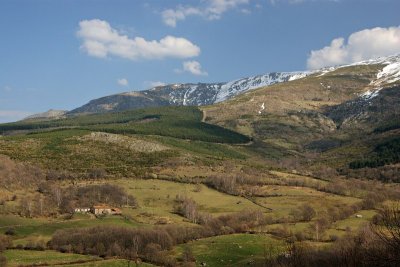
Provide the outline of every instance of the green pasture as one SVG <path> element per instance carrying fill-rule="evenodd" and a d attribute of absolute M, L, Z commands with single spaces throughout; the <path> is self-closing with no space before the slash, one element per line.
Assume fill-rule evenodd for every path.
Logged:
<path fill-rule="evenodd" d="M 272 238 L 268 235 L 235 234 L 223 236 L 213 237 L 202 239 L 178 246 L 175 251 L 179 255 L 181 255 L 185 248 L 185 246 L 189 246 L 192 251 L 198 266 L 202 263 L 206 263 L 206 266 L 244 266 L 256 263 L 260 264 L 267 259 L 274 258 L 285 250 L 284 242 Z"/>

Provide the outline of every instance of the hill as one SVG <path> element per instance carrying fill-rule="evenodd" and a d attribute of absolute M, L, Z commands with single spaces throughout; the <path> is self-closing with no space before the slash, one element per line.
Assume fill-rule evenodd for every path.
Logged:
<path fill-rule="evenodd" d="M 151 171 L 146 168 L 158 166 L 167 160 L 179 162 L 185 161 L 185 154 L 187 158 L 198 157 L 197 161 L 207 161 L 211 158 L 245 158 L 243 154 L 227 146 L 226 144 L 245 144 L 251 141 L 249 137 L 219 126 L 202 122 L 202 113 L 197 107 L 163 107 L 102 114 L 83 115 L 54 120 L 22 121 L 0 125 L 0 130 L 4 136 L 0 141 L 0 153 L 22 161 L 38 164 L 45 169 L 54 169 L 86 174 L 92 170 L 101 168 L 110 174 L 118 176 L 132 174 L 141 175 Z M 194 158 L 188 161 L 196 161 Z"/>
<path fill-rule="evenodd" d="M 63 117 L 67 111 L 63 110 L 56 110 L 50 109 L 48 111 L 31 115 L 25 118 L 24 120 L 42 119 L 57 119 Z"/>
<path fill-rule="evenodd" d="M 302 79 L 274 85 L 254 90 L 227 101 L 203 108 L 207 115 L 206 121 L 223 126 L 248 135 L 291 155 L 304 168 L 304 161 L 310 161 L 305 169 L 317 171 L 322 166 L 328 166 L 338 170 L 349 167 L 350 162 L 367 157 L 379 145 L 398 135 L 398 123 L 400 95 L 399 56 L 378 59 L 329 69 L 322 73 L 315 73 Z"/>

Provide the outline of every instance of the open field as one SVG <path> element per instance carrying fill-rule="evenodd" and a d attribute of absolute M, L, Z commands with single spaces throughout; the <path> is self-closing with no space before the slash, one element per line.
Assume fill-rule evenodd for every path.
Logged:
<path fill-rule="evenodd" d="M 22 218 L 18 216 L 9 215 L 7 216 L 2 216 L 0 223 L 0 231 L 3 232 L 10 228 L 15 230 L 14 242 L 14 246 L 19 244 L 24 245 L 31 243 L 35 244 L 41 241 L 44 245 L 49 240 L 54 232 L 60 229 L 88 227 L 99 225 L 114 225 L 130 227 L 138 227 L 140 224 L 134 221 L 119 216 L 109 217 L 99 219 L 93 218 L 88 218 L 88 216 L 75 215 L 72 219 L 66 220 L 56 219 L 34 218 L 30 219 Z"/>
<path fill-rule="evenodd" d="M 207 238 L 185 244 L 176 248 L 176 252 L 179 256 L 185 249 L 185 247 L 189 247 L 192 251 L 198 266 L 202 263 L 204 263 L 208 266 L 244 266 L 250 264 L 260 264 L 266 259 L 270 259 L 284 252 L 286 248 L 284 242 L 272 238 L 268 235 L 233 234 L 235 235 L 231 235 Z"/>
<path fill-rule="evenodd" d="M 91 256 L 76 254 L 66 253 L 62 253 L 55 251 L 48 250 L 44 251 L 13 250 L 7 250 L 4 254 L 7 259 L 7 266 L 14 267 L 29 266 L 33 265 L 50 266 L 58 265 L 67 266 L 92 267 L 126 267 L 128 264 L 128 260 L 120 259 L 107 259 L 105 260 L 99 257 L 95 256 Z M 147 263 L 141 263 L 137 266 L 132 260 L 129 265 L 142 267 L 146 267 L 155 266 Z"/>
<path fill-rule="evenodd" d="M 128 266 L 128 260 L 118 259 L 109 259 L 111 260 L 106 260 L 96 261 L 78 264 L 73 264 L 67 265 L 65 266 L 78 267 L 124 267 Z M 137 264 L 132 261 L 129 264 L 131 266 L 146 267 L 157 266 L 147 263 L 141 263 Z"/>
<path fill-rule="evenodd" d="M 78 254 L 62 253 L 55 251 L 38 251 L 16 250 L 7 250 L 4 254 L 8 262 L 8 266 L 12 267 L 28 265 L 44 265 L 63 264 L 76 262 L 89 261 L 94 261 L 101 260 L 101 258 L 94 256 L 80 255 Z"/>
<path fill-rule="evenodd" d="M 87 215 L 74 215 L 70 220 L 38 218 L 24 218 L 13 215 L 2 216 L 0 220 L 0 228 L 4 231 L 10 228 L 16 229 L 12 240 L 14 245 L 44 244 L 51 239 L 52 234 L 59 229 L 90 227 L 100 225 L 107 225 L 140 228 L 146 228 L 159 224 L 170 224 L 192 226 L 190 222 L 174 212 L 175 200 L 176 195 L 183 195 L 193 199 L 197 203 L 200 212 L 206 212 L 214 216 L 225 214 L 231 214 L 245 210 L 260 210 L 266 215 L 273 218 L 290 218 L 291 212 L 306 203 L 310 205 L 319 213 L 325 212 L 328 206 L 341 207 L 358 203 L 360 199 L 332 194 L 319 191 L 312 188 L 280 185 L 267 185 L 260 188 L 268 194 L 277 194 L 278 196 L 257 197 L 252 201 L 239 196 L 234 196 L 219 192 L 204 185 L 189 184 L 153 179 L 113 179 L 94 182 L 94 184 L 108 183 L 121 186 L 128 193 L 136 197 L 138 204 L 137 208 L 122 208 L 125 218 L 117 216 L 111 216 L 100 219 L 91 217 Z M 312 222 L 273 224 L 254 228 L 255 232 L 262 232 L 262 234 L 238 234 L 207 238 L 180 245 L 175 249 L 176 257 L 179 258 L 185 246 L 189 246 L 192 250 L 197 262 L 205 262 L 210 266 L 225 266 L 229 264 L 233 266 L 241 266 L 251 261 L 262 262 L 264 258 L 283 252 L 286 248 L 283 240 L 272 235 L 266 235 L 265 232 L 283 227 L 293 234 L 299 232 L 310 232 Z M 331 226 L 320 239 L 329 241 L 331 236 L 341 236 L 346 233 L 346 229 L 356 230 L 371 219 L 376 211 L 360 211 L 362 218 L 356 218 L 354 214 L 346 219 L 338 221 Z M 111 260 L 86 263 L 78 266 L 105 266 L 106 262 L 112 266 L 120 266 L 127 263 L 123 260 Z M 286 179 L 304 179 L 311 183 L 315 179 L 299 175 L 285 174 L 276 172 L 273 174 Z M 23 258 L 27 261 L 36 262 L 35 258 Z M 272 209 L 268 210 L 260 207 L 257 203 Z M 273 253 L 265 252 L 265 248 L 272 249 Z M 76 185 L 81 186 L 87 183 L 82 181 Z M 329 183 L 325 181 L 315 180 L 324 183 Z"/>
<path fill-rule="evenodd" d="M 146 207 L 164 210 L 172 210 L 173 203 L 176 195 L 183 195 L 192 198 L 199 205 L 200 210 L 209 212 L 214 214 L 236 212 L 246 209 L 255 209 L 258 207 L 251 202 L 243 198 L 222 193 L 202 185 L 178 183 L 153 179 L 149 180 L 129 180 L 125 179 L 115 181 L 116 183 L 125 187 L 129 193 L 136 196 L 139 202 L 144 204 L 142 205 Z M 240 201 L 240 205 L 236 203 Z"/>
<path fill-rule="evenodd" d="M 174 213 L 174 208 L 176 196 L 185 196 L 193 199 L 198 205 L 200 211 L 210 213 L 215 216 L 223 214 L 235 213 L 244 210 L 255 210 L 262 209 L 250 201 L 242 197 L 225 194 L 209 188 L 204 185 L 189 184 L 153 179 L 142 180 L 140 179 L 119 179 L 107 181 L 111 184 L 122 186 L 130 194 L 136 197 L 138 203 L 138 207 L 134 209 L 128 208 L 124 208 L 124 214 L 127 215 L 135 221 L 143 223 L 157 224 L 163 221 L 178 223 L 186 223 L 184 218 Z"/>
<path fill-rule="evenodd" d="M 377 214 L 377 212 L 373 210 L 363 210 L 358 212 L 352 216 L 343 220 L 338 221 L 331 226 L 331 228 L 326 231 L 326 236 L 336 235 L 337 236 L 342 236 L 347 233 L 345 232 L 352 231 L 356 231 L 368 225 L 370 222 L 373 216 Z M 360 218 L 356 217 L 356 215 L 361 215 L 362 217 Z"/>

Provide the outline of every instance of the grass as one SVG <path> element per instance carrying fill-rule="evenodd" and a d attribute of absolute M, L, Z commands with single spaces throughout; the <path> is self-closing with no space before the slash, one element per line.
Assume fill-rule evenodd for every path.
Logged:
<path fill-rule="evenodd" d="M 185 246 L 189 246 L 192 250 L 198 264 L 202 262 L 206 263 L 207 266 L 244 266 L 250 263 L 257 263 L 260 265 L 266 257 L 274 257 L 286 250 L 285 249 L 284 242 L 276 240 L 267 235 L 234 234 L 234 235 L 221 236 L 202 239 L 197 241 L 190 242 L 184 245 L 181 245 L 176 248 L 176 254 L 181 254 Z"/>
<path fill-rule="evenodd" d="M 28 219 L 10 215 L 8 216 L 2 216 L 0 220 L 0 227 L 4 231 L 11 227 L 15 229 L 16 234 L 14 237 L 14 245 L 20 244 L 24 245 L 30 242 L 44 241 L 47 242 L 55 231 L 62 229 L 73 228 L 91 227 L 98 225 L 116 225 L 130 227 L 137 227 L 141 226 L 137 222 L 117 216 L 107 217 L 99 219 L 80 218 L 79 214 L 77 217 L 70 220 L 56 220 L 37 218 Z"/>
<path fill-rule="evenodd" d="M 88 267 L 124 267 L 129 266 L 147 267 L 156 266 L 148 263 L 141 263 L 137 265 L 133 262 L 128 263 L 128 261 L 123 259 L 110 259 L 108 260 L 104 260 L 91 262 L 79 264 L 75 264 L 67 265 L 65 266 Z"/>
<path fill-rule="evenodd" d="M 38 219 L 24 218 L 19 216 L 11 215 L 3 215 L 3 213 L 0 217 L 0 229 L 6 229 L 9 227 L 17 225 L 23 226 L 28 225 L 39 225 L 44 222 L 48 220 L 44 219 Z"/>
<path fill-rule="evenodd" d="M 362 226 L 370 222 L 371 221 L 373 216 L 377 214 L 375 210 L 363 210 L 356 213 L 357 215 L 361 215 L 362 217 L 363 218 L 358 218 L 354 215 L 351 216 L 343 220 L 336 222 L 332 228 L 336 228 L 335 229 L 344 231 L 348 227 L 351 229 L 356 230 Z"/>
<path fill-rule="evenodd" d="M 325 185 L 329 183 L 327 181 L 311 177 L 297 174 L 279 171 L 270 171 L 271 174 L 275 176 L 278 180 L 287 181 L 285 180 L 290 180 L 291 182 L 295 182 L 309 184 L 316 184 Z"/>
<path fill-rule="evenodd" d="M 159 137 L 154 139 L 163 144 L 195 154 L 206 155 L 214 158 L 225 159 L 223 158 L 242 159 L 246 159 L 247 157 L 245 153 L 241 153 L 237 148 L 235 149 L 228 145 L 224 144 L 219 144 L 200 141 L 195 141 L 183 140 L 175 138 L 163 137 L 161 138 Z"/>
<path fill-rule="evenodd" d="M 294 196 L 305 196 L 316 197 L 320 196 L 321 197 L 325 195 L 325 193 L 316 190 L 311 188 L 307 188 L 294 186 L 287 186 L 271 185 L 261 186 L 262 191 L 266 194 L 271 195 Z"/>
<path fill-rule="evenodd" d="M 139 209 L 130 210 L 130 215 L 134 218 L 140 221 L 153 223 L 162 217 L 166 217 L 176 223 L 182 223 L 182 217 L 173 213 L 174 201 L 176 195 L 180 194 L 192 198 L 199 206 L 200 211 L 208 212 L 214 215 L 226 214 L 251 209 L 261 209 L 257 205 L 246 199 L 240 197 L 228 195 L 209 188 L 200 184 L 200 191 L 196 192 L 196 185 L 173 182 L 153 179 L 149 180 L 125 179 L 109 181 L 125 188 L 128 193 L 136 197 L 139 204 Z"/>
<path fill-rule="evenodd" d="M 34 265 L 38 265 L 40 264 L 45 265 L 62 264 L 80 261 L 98 260 L 102 259 L 101 258 L 94 256 L 81 255 L 77 254 L 63 253 L 48 250 L 44 251 L 38 251 L 16 250 L 7 250 L 3 253 L 7 260 L 7 266 L 14 267 L 12 266 Z"/>
<path fill-rule="evenodd" d="M 250 141 L 247 137 L 227 129 L 201 122 L 202 114 L 200 110 L 194 107 L 170 107 L 162 108 L 130 111 L 119 113 L 112 113 L 82 116 L 50 121 L 20 122 L 0 125 L 0 131 L 14 131 L 20 128 L 30 128 L 32 132 L 26 133 L 15 132 L 11 135 L 0 137 L 0 153 L 20 161 L 36 164 L 45 169 L 66 170 L 73 173 L 82 174 L 86 173 L 92 169 L 100 168 L 106 170 L 109 175 L 121 177 L 143 176 L 146 168 L 157 166 L 170 159 L 175 159 L 182 157 L 196 158 L 206 164 L 227 159 L 244 160 L 248 157 L 247 153 L 240 147 L 229 146 L 228 144 L 244 143 Z M 94 131 L 100 131 L 125 135 L 120 143 L 115 142 L 111 145 L 107 142 L 82 138 Z M 158 151 L 137 151 L 123 142 L 130 138 L 134 139 L 138 142 L 149 143 L 149 141 L 155 145 L 163 145 L 166 149 Z M 143 122 L 143 119 L 150 117 L 158 119 Z"/>
<path fill-rule="evenodd" d="M 87 131 L 73 130 L 64 130 L 31 134 L 32 135 L 14 136 L 3 138 L 3 142 L 0 142 L 0 153 L 22 161 L 27 161 L 35 163 L 47 169 L 57 169 L 66 170 L 77 173 L 81 173 L 94 168 L 103 168 L 110 174 L 116 174 L 126 176 L 134 174 L 137 169 L 157 165 L 162 161 L 173 156 L 180 155 L 177 151 L 166 150 L 162 151 L 156 151 L 147 153 L 143 152 L 139 152 L 122 145 L 110 145 L 105 142 L 97 142 L 79 139 L 83 135 L 91 133 Z"/>
<path fill-rule="evenodd" d="M 273 224 L 267 225 L 261 229 L 264 231 L 266 231 L 278 228 L 285 228 L 293 233 L 300 232 L 305 233 L 309 228 L 311 224 L 311 222 L 298 222 L 294 223 L 278 224 Z"/>
<path fill-rule="evenodd" d="M 360 201 L 359 199 L 354 198 L 335 195 L 324 193 L 320 194 L 308 195 L 307 194 L 301 195 L 291 195 L 272 197 L 259 197 L 255 198 L 256 202 L 262 204 L 262 205 L 272 209 L 272 215 L 279 217 L 287 217 L 293 209 L 297 209 L 301 205 L 308 204 L 312 206 L 317 212 L 325 212 L 328 206 L 336 206 L 351 205 Z M 299 190 L 309 191 L 309 188 L 300 188 Z"/>

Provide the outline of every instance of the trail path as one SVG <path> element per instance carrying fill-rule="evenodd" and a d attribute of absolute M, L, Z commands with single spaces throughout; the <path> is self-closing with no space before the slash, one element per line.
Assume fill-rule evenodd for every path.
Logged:
<path fill-rule="evenodd" d="M 202 120 L 200 121 L 205 122 L 207 116 L 206 111 L 207 110 L 202 110 L 203 116 L 202 115 Z"/>

